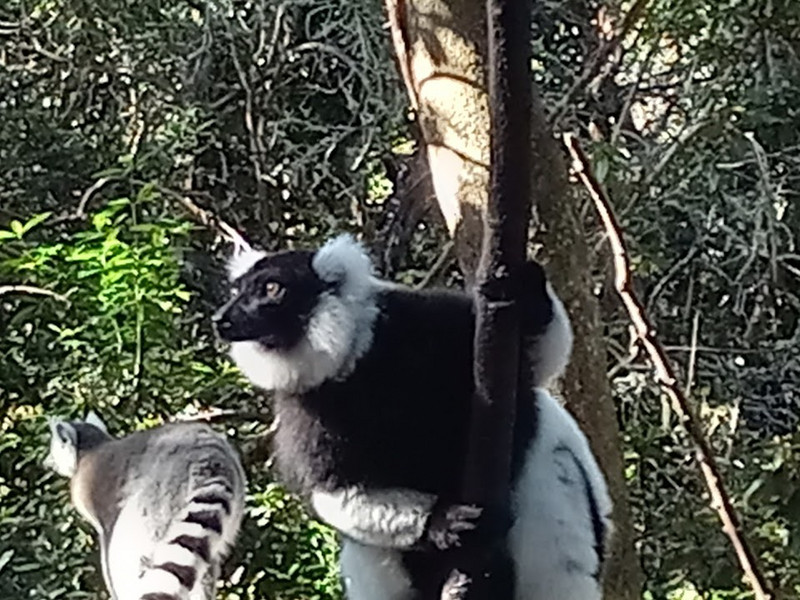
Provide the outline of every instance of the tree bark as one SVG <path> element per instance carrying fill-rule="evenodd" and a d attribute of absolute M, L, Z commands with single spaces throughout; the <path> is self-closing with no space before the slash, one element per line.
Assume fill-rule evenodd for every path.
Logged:
<path fill-rule="evenodd" d="M 468 285 L 474 284 L 482 237 L 482 211 L 487 202 L 489 186 L 490 125 L 486 84 L 486 21 L 483 3 L 472 0 L 386 0 L 398 63 L 422 131 L 439 206 L 456 245 L 457 256 Z M 617 600 L 641 599 L 641 573 L 633 545 L 634 538 L 624 478 L 619 431 L 607 376 L 597 304 L 592 292 L 589 252 L 568 183 L 566 165 L 545 118 L 540 101 L 534 96 L 531 118 L 533 145 L 531 181 L 539 201 L 538 212 L 548 273 L 566 305 L 572 319 L 576 342 L 568 372 L 560 387 L 569 409 L 585 431 L 608 480 L 614 504 L 615 533 L 610 546 L 605 575 L 606 598 Z"/>

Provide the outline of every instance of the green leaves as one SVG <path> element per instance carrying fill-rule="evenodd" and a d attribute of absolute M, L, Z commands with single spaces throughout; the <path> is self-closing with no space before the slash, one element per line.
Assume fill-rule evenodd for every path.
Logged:
<path fill-rule="evenodd" d="M 23 236 L 37 226 L 45 221 L 51 216 L 52 212 L 45 212 L 33 216 L 24 223 L 16 219 L 11 220 L 8 231 L 0 229 L 0 244 L 4 240 L 16 239 L 17 240 L 22 240 Z"/>

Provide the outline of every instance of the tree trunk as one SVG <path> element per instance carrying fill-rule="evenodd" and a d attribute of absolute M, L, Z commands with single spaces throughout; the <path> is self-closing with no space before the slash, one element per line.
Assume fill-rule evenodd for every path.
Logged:
<path fill-rule="evenodd" d="M 469 286 L 474 283 L 482 236 L 482 208 L 487 202 L 489 186 L 489 117 L 486 84 L 486 22 L 483 2 L 473 0 L 386 0 L 399 65 L 423 134 L 437 198 L 449 230 L 455 240 L 458 259 Z M 531 123 L 533 142 L 532 186 L 538 200 L 538 212 L 550 278 L 564 300 L 573 323 L 576 342 L 570 366 L 561 386 L 567 405 L 585 431 L 607 477 L 615 508 L 615 530 L 605 574 L 606 598 L 617 600 L 638 600 L 641 596 L 641 573 L 633 545 L 633 534 L 624 478 L 618 426 L 607 377 L 597 305 L 592 292 L 589 253 L 568 183 L 565 162 L 546 122 L 540 101 L 534 96 Z"/>

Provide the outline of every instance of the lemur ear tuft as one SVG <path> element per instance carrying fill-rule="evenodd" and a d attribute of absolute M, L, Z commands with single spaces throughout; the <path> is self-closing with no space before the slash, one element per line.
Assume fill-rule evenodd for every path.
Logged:
<path fill-rule="evenodd" d="M 97 428 L 106 433 L 108 433 L 106 425 L 95 411 L 91 410 L 87 415 L 85 422 Z"/>
<path fill-rule="evenodd" d="M 370 259 L 362 244 L 349 234 L 343 234 L 329 240 L 317 251 L 312 259 L 312 268 L 324 282 L 340 284 L 342 293 L 347 295 L 360 294 L 369 287 L 373 272 L 373 267 Z"/>
<path fill-rule="evenodd" d="M 50 427 L 53 436 L 57 438 L 60 442 L 74 446 L 77 446 L 77 435 L 73 426 L 66 421 L 54 418 L 50 420 Z"/>
<path fill-rule="evenodd" d="M 249 248 L 237 248 L 227 262 L 227 270 L 229 281 L 234 281 L 246 273 L 262 259 L 267 256 L 266 252 L 248 247 Z"/>

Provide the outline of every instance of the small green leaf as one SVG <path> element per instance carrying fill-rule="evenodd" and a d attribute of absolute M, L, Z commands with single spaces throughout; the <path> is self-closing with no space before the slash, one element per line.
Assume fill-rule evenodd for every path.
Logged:
<path fill-rule="evenodd" d="M 24 227 L 22 223 L 18 220 L 12 220 L 10 224 L 11 231 L 17 236 L 15 237 L 21 238 L 24 232 Z"/>
<path fill-rule="evenodd" d="M 44 212 L 34 216 L 25 223 L 23 227 L 23 233 L 29 231 L 35 227 L 43 222 L 52 215 L 52 212 Z"/>
<path fill-rule="evenodd" d="M 595 175 L 597 179 L 600 183 L 604 182 L 609 170 L 609 162 L 606 157 L 600 156 L 597 160 L 595 167 Z"/>
<path fill-rule="evenodd" d="M 3 553 L 0 557 L 0 573 L 2 572 L 4 567 L 9 563 L 15 552 L 14 549 L 9 549 Z"/>

